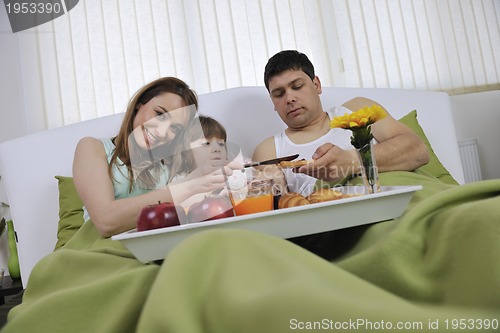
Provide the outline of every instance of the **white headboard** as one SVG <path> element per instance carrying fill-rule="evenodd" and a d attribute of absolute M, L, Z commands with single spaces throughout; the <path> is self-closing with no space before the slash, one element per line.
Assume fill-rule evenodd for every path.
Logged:
<path fill-rule="evenodd" d="M 27 285 L 29 275 L 34 265 L 44 256 L 53 251 L 56 240 L 59 207 L 56 175 L 71 176 L 73 154 L 77 141 L 84 136 L 109 137 L 117 133 L 123 114 L 118 114 L 37 133 L 9 141 L 0 144 L 0 168 L 1 182 L 5 187 L 18 238 L 18 250 L 23 286 Z M 394 117 L 399 118 L 414 109 L 418 109 L 418 118 L 437 156 L 458 182 L 463 183 L 464 179 L 449 98 L 447 93 L 403 90 L 348 88 L 334 88 L 324 87 L 322 97 L 324 109 L 341 104 L 351 98 L 358 96 L 368 97 L 382 104 Z M 265 138 L 270 136 L 283 129 L 284 125 L 274 110 L 266 89 L 262 87 L 241 87 L 200 95 L 199 113 L 213 116 L 227 128 L 229 141 L 239 144 L 246 155 L 251 156 L 255 145 Z"/>

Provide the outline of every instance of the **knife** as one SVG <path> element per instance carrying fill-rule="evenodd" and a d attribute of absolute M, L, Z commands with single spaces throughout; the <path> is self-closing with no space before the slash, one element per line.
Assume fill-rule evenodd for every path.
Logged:
<path fill-rule="evenodd" d="M 298 154 L 294 154 L 296 155 L 293 155 L 277 158 L 263 161 L 259 162 L 253 162 L 245 164 L 244 163 L 244 168 L 257 166 L 264 165 L 268 165 L 277 164 L 283 161 L 291 161 L 295 159 L 300 155 Z"/>

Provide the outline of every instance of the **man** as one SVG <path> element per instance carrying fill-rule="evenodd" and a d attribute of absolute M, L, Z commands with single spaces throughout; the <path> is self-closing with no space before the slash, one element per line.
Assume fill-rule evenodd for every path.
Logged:
<path fill-rule="evenodd" d="M 357 97 L 348 101 L 341 106 L 325 112 L 321 104 L 320 95 L 322 91 L 320 79 L 315 74 L 313 65 L 306 55 L 294 50 L 286 50 L 278 53 L 270 58 L 265 68 L 264 80 L 276 111 L 287 127 L 284 132 L 266 139 L 257 146 L 253 155 L 253 160 L 258 161 L 299 153 L 301 158 L 312 161 L 296 170 L 285 170 L 286 183 L 278 170 L 268 167 L 265 171 L 268 175 L 271 171 L 277 183 L 287 187 L 282 189 L 308 195 L 312 190 L 317 178 L 327 181 L 338 181 L 349 175 L 359 173 L 359 162 L 356 152 L 349 141 L 350 131 L 341 129 L 330 129 L 330 122 L 332 117 L 378 103 L 367 98 Z M 371 125 L 372 134 L 376 140 L 375 153 L 377 165 L 379 172 L 399 170 L 413 170 L 428 162 L 429 158 L 425 143 L 407 127 L 395 119 L 388 113 L 387 117 Z"/>
<path fill-rule="evenodd" d="M 364 97 L 357 97 L 332 110 L 324 111 L 320 100 L 321 88 L 320 79 L 315 75 L 314 68 L 306 55 L 293 50 L 286 50 L 278 53 L 270 58 L 265 68 L 264 80 L 277 113 L 287 126 L 285 131 L 262 141 L 256 148 L 253 155 L 253 160 L 258 161 L 299 153 L 301 158 L 313 161 L 295 170 L 285 169 L 283 172 L 273 165 L 262 169 L 266 176 L 274 178 L 276 184 L 281 185 L 282 191 L 296 192 L 306 196 L 312 192 L 317 179 L 328 181 L 338 181 L 349 175 L 357 174 L 360 168 L 357 154 L 350 142 L 350 131 L 341 129 L 330 129 L 330 122 L 333 117 L 378 103 Z M 397 170 L 413 170 L 428 162 L 429 158 L 426 146 L 411 130 L 388 114 L 385 118 L 371 125 L 372 134 L 376 140 L 375 151 L 377 165 L 379 172 Z M 350 246 L 364 231 L 366 227 L 344 229 L 341 233 L 334 231 L 288 239 L 292 242 L 328 260 L 332 259 Z"/>

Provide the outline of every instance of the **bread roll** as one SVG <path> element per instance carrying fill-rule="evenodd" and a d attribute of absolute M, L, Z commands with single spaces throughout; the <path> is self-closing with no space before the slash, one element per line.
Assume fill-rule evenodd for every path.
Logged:
<path fill-rule="evenodd" d="M 290 193 L 282 194 L 281 196 L 278 203 L 278 209 L 306 205 L 310 203 L 305 197 L 297 193 L 293 192 L 288 192 Z"/>
<path fill-rule="evenodd" d="M 340 199 L 344 197 L 342 193 L 339 191 L 329 188 L 322 188 L 310 194 L 307 198 L 307 200 L 311 203 L 323 202 L 328 201 Z"/>
<path fill-rule="evenodd" d="M 292 161 L 283 161 L 279 163 L 278 164 L 279 167 L 284 168 L 297 168 L 304 165 L 306 165 L 311 162 L 304 159 L 300 159 L 302 160 Z"/>

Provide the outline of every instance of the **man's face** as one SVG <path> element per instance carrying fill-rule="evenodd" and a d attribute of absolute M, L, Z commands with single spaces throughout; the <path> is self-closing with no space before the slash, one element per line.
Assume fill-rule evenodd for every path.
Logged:
<path fill-rule="evenodd" d="M 307 74 L 300 70 L 288 70 L 273 77 L 269 80 L 269 87 L 270 95 L 276 110 L 283 121 L 291 128 L 300 128 L 306 126 L 311 122 L 320 117 L 323 113 L 321 102 L 319 96 L 321 93 L 321 85 L 317 76 L 312 81 Z"/>

